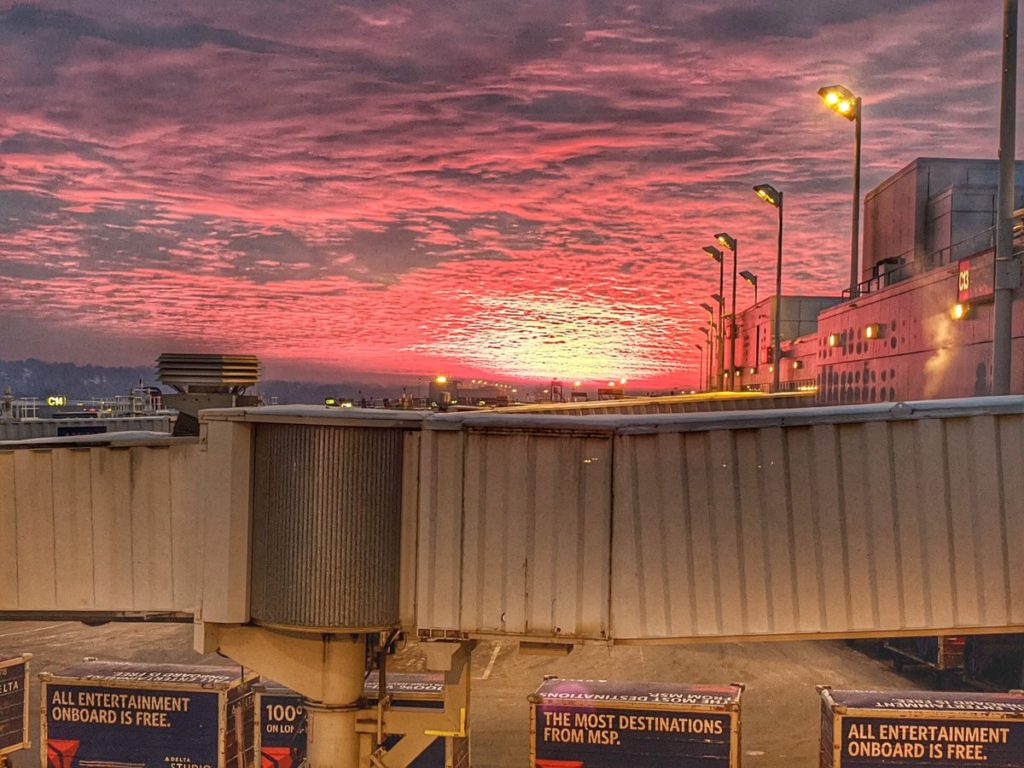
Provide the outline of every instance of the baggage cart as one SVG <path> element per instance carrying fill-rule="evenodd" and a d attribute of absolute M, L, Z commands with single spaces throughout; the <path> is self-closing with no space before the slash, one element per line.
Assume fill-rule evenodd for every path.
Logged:
<path fill-rule="evenodd" d="M 733 768 L 740 766 L 740 730 L 742 685 L 694 685 L 548 678 L 530 697 L 530 765 L 535 768 Z"/>
<path fill-rule="evenodd" d="M 5 764 L 6 755 L 31 747 L 29 733 L 29 665 L 32 654 L 24 654 L 19 656 L 0 657 L 0 766 Z"/>
<path fill-rule="evenodd" d="M 991 768 L 1017 768 L 1024 765 L 1024 695 L 1019 691 L 1008 693 L 834 690 L 827 686 L 818 686 L 821 702 L 820 768 L 881 768 L 891 766 L 913 766 L 921 768 L 942 768 L 975 765 Z"/>
<path fill-rule="evenodd" d="M 88 768 L 92 766 L 116 765 L 120 768 L 252 768 L 254 764 L 252 683 L 256 676 L 236 666 L 165 665 L 113 662 L 83 662 L 53 674 L 41 674 L 41 763 L 44 768 Z"/>

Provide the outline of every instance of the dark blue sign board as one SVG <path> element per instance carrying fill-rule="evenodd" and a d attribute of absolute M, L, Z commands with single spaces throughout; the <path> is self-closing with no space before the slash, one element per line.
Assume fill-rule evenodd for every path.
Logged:
<path fill-rule="evenodd" d="M 741 686 L 707 686 L 658 683 L 627 683 L 552 679 L 545 682 L 531 697 L 531 765 L 537 768 L 700 768 L 737 766 L 739 759 L 739 731 Z"/>
<path fill-rule="evenodd" d="M 1018 768 L 1024 765 L 1024 695 L 965 692 L 895 691 L 841 691 L 822 687 L 820 691 L 822 698 L 822 732 L 820 765 L 824 768 L 888 768 L 892 766 L 923 768 L 946 768 L 978 765 L 988 768 Z"/>
<path fill-rule="evenodd" d="M 154 667 L 101 663 L 80 665 L 56 675 L 43 675 L 42 695 L 45 714 L 42 737 L 45 744 L 48 768 L 77 768 L 81 766 L 122 764 L 140 768 L 219 768 L 231 760 L 233 765 L 252 766 L 251 699 L 248 694 L 248 682 L 239 669 L 188 667 L 173 665 Z"/>
<path fill-rule="evenodd" d="M 28 668 L 30 655 L 0 659 L 0 755 L 5 755 L 30 746 L 28 731 Z"/>

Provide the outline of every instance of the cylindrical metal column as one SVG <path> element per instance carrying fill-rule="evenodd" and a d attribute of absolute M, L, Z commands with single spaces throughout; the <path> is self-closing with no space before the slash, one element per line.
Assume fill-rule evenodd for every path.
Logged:
<path fill-rule="evenodd" d="M 310 768 L 358 768 L 359 754 L 359 738 L 356 728 L 356 718 L 365 675 L 365 645 L 361 635 L 350 638 L 333 638 L 325 645 L 322 671 L 324 702 L 304 700 L 307 713 L 307 755 Z"/>
<path fill-rule="evenodd" d="M 307 717 L 307 757 L 309 768 L 359 768 L 359 735 L 356 730 L 357 706 L 340 708 L 324 706 L 315 702 L 303 701 Z"/>
<path fill-rule="evenodd" d="M 718 378 L 717 390 L 721 391 L 725 389 L 724 384 L 724 308 L 725 304 L 724 293 L 724 254 L 719 261 L 720 267 L 720 279 L 718 296 L 722 299 L 718 304 L 719 309 L 718 324 L 718 363 L 717 380 Z"/>
<path fill-rule="evenodd" d="M 775 301 L 774 306 L 772 354 L 773 374 L 772 393 L 778 393 L 780 384 L 781 340 L 780 323 L 781 319 L 782 277 L 783 222 L 783 212 L 784 194 L 780 192 L 778 198 L 778 232 Z"/>
<path fill-rule="evenodd" d="M 1004 28 L 999 157 L 1000 169 L 998 192 L 998 211 L 994 273 L 995 281 L 993 321 L 993 378 L 992 395 L 1008 395 L 1011 389 L 1012 298 L 1013 288 L 1007 282 L 1006 269 L 1013 257 L 1012 233 L 1015 192 L 1015 129 L 1017 50 L 1017 28 L 1018 0 L 1004 0 Z"/>
<path fill-rule="evenodd" d="M 401 522 L 403 433 L 400 429 L 316 425 L 258 423 L 254 443 L 251 615 L 253 623 L 307 631 L 370 631 L 387 629 L 397 624 Z"/>
<path fill-rule="evenodd" d="M 739 391 L 739 376 L 737 375 L 736 358 L 735 359 L 737 326 L 736 321 L 737 308 L 736 304 L 737 260 L 738 243 L 737 241 L 732 249 L 733 261 L 732 290 L 732 311 L 730 323 L 730 331 L 731 335 L 730 342 L 730 361 L 731 389 L 735 391 Z"/>
<path fill-rule="evenodd" d="M 851 245 L 850 284 L 850 299 L 856 298 L 859 294 L 860 273 L 859 268 L 859 235 L 860 203 L 861 148 L 862 101 L 858 95 L 855 100 L 855 135 L 854 158 L 853 203 Z"/>

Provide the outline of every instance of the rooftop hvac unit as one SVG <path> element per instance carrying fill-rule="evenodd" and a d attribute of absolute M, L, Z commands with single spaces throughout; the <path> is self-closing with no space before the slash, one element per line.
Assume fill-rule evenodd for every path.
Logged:
<path fill-rule="evenodd" d="M 260 363 L 257 357 L 252 355 L 225 355 L 178 353 L 162 353 L 157 360 L 157 377 L 160 382 L 175 389 L 178 394 L 164 396 L 166 405 L 179 411 L 173 431 L 174 436 L 198 435 L 198 414 L 201 409 L 210 408 L 254 406 L 263 404 L 257 395 L 245 396 L 245 390 L 260 381 Z"/>
<path fill-rule="evenodd" d="M 258 383 L 260 379 L 260 363 L 257 357 L 252 355 L 223 355 L 164 353 L 157 359 L 157 374 L 160 381 L 181 393 L 218 393 L 243 394 L 245 389 Z"/>

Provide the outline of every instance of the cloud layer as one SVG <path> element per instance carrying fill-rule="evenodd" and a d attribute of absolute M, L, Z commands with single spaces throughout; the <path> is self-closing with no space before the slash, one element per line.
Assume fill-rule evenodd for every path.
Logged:
<path fill-rule="evenodd" d="M 0 344 L 0 358 L 26 356 L 111 364 L 148 362 L 161 352 L 180 349 L 257 353 L 268 362 L 326 377 L 335 371 L 593 379 L 623 376 L 655 385 L 684 386 L 697 380 L 700 303 L 717 288 L 716 266 L 700 252 L 715 232 L 727 230 L 740 240 L 739 264 L 773 284 L 775 217 L 750 191 L 754 183 L 769 182 L 787 193 L 785 293 L 837 293 L 847 276 L 852 130 L 819 103 L 817 87 L 840 82 L 864 95 L 864 190 L 918 156 L 996 157 L 1001 17 L 999 3 L 965 4 L 956 0 L 791 2 L 567 0 L 559 3 L 409 0 L 340 3 L 172 2 L 161 4 L 78 0 L 0 5 L 0 323 L 14 330 Z M 741 307 L 753 297 L 745 283 L 739 289 Z"/>

